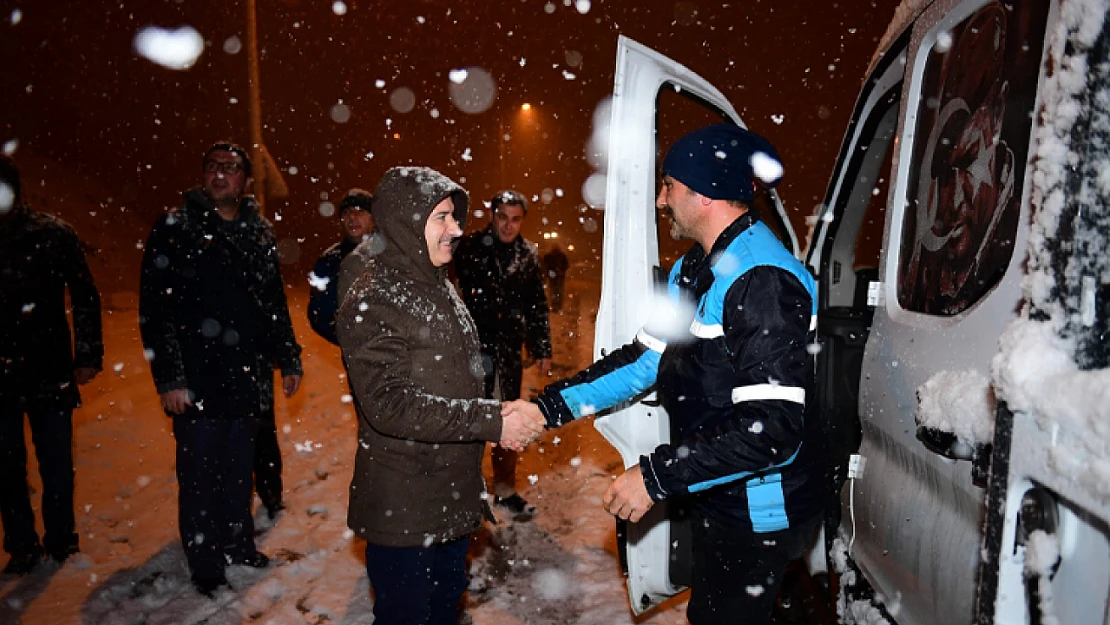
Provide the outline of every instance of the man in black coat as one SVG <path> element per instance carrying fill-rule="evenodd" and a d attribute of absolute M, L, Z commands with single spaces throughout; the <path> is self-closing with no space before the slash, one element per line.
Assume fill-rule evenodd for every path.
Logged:
<path fill-rule="evenodd" d="M 517 191 L 504 191 L 491 199 L 492 218 L 489 227 L 462 237 L 455 258 L 455 268 L 462 296 L 477 325 L 485 370 L 485 396 L 508 401 L 520 399 L 523 364 L 521 349 L 523 345 L 537 362 L 541 376 L 550 370 L 552 352 L 549 323 L 549 310 L 536 246 L 522 237 L 520 232 L 528 207 L 526 199 Z M 492 451 L 495 503 L 507 509 L 519 520 L 526 520 L 535 514 L 536 509 L 515 492 L 516 453 L 497 446 Z"/>
<path fill-rule="evenodd" d="M 244 196 L 251 181 L 251 164 L 247 153 L 237 145 L 218 142 L 203 155 L 203 187 L 186 192 L 184 205 L 157 220 L 145 247 L 140 287 L 140 331 L 163 408 L 172 419 L 177 448 L 180 532 L 196 589 L 207 596 L 226 583 L 225 563 L 264 567 L 269 560 L 256 550 L 251 512 L 251 475 L 260 423 L 273 411 L 273 365 L 281 368 L 284 394 L 289 397 L 298 390 L 301 378 L 300 346 L 296 343 L 286 302 L 272 227 L 259 213 L 252 197 Z"/>
<path fill-rule="evenodd" d="M 100 299 L 75 231 L 62 221 L 37 212 L 22 202 L 19 172 L 11 158 L 0 154 L 0 511 L 4 532 L 4 550 L 12 555 L 3 573 L 21 575 L 30 572 L 41 559 L 44 551 L 59 564 L 79 550 L 73 507 L 72 410 L 81 404 L 77 386 L 89 383 L 102 369 L 103 352 Z M 45 532 L 41 545 L 35 529 L 26 475 L 27 453 L 24 438 L 23 414 L 28 417 L 43 485 L 42 507 Z M 72 341 L 66 315 L 66 288 L 71 298 L 75 337 Z"/>
<path fill-rule="evenodd" d="M 331 343 L 338 345 L 335 322 L 335 316 L 341 301 L 338 286 L 338 276 L 343 259 L 359 244 L 373 236 L 375 223 L 371 214 L 372 194 L 362 189 L 356 188 L 350 191 L 340 204 L 339 211 L 345 238 L 327 249 L 316 262 L 309 278 L 311 287 L 308 317 L 313 330 Z"/>

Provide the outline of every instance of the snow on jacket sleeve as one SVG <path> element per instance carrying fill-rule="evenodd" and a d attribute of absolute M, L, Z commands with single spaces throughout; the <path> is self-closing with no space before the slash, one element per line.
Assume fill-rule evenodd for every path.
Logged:
<path fill-rule="evenodd" d="M 522 295 L 526 328 L 526 344 L 529 355 L 534 359 L 551 358 L 552 350 L 549 319 L 549 308 L 544 287 L 544 280 L 537 253 L 534 248 L 528 256 L 528 263 L 524 270 L 523 282 L 525 291 Z"/>
<path fill-rule="evenodd" d="M 806 348 L 813 303 L 804 286 L 792 275 L 780 268 L 761 266 L 752 269 L 736 280 L 725 297 L 724 332 L 732 363 L 733 410 L 731 419 L 713 428 L 701 429 L 681 441 L 660 446 L 650 455 L 641 457 L 641 468 L 650 494 L 656 501 L 676 493 L 697 492 L 789 464 L 798 452 L 804 437 L 803 416 L 809 357 Z"/>
<path fill-rule="evenodd" d="M 664 343 L 641 330 L 634 341 L 619 348 L 576 375 L 546 387 L 536 401 L 544 415 L 548 428 L 558 427 L 577 418 L 604 410 L 635 397 L 648 390 L 654 385 Z"/>
<path fill-rule="evenodd" d="M 363 320 L 352 324 L 343 319 L 350 306 L 340 306 L 339 339 L 352 390 L 360 406 L 359 414 L 375 430 L 391 437 L 431 443 L 444 443 L 466 441 L 499 441 L 501 432 L 500 403 L 495 400 L 475 399 L 452 399 L 428 393 L 412 382 L 411 373 L 410 345 L 403 330 L 396 320 L 411 317 L 411 311 L 402 310 L 398 305 L 368 301 L 364 310 L 360 304 L 358 316 Z"/>
<path fill-rule="evenodd" d="M 74 327 L 74 366 L 78 368 L 87 367 L 101 371 L 104 351 L 102 336 L 101 300 L 76 233 L 66 227 L 62 245 L 64 278 L 69 291 L 72 304 Z"/>
<path fill-rule="evenodd" d="M 175 233 L 180 235 L 181 230 L 170 225 L 167 217 L 161 217 L 153 228 L 144 249 L 140 280 L 139 322 L 142 341 L 147 354 L 158 393 L 165 393 L 172 390 L 187 388 L 182 352 L 176 329 L 174 288 L 178 286 L 173 265 L 173 238 Z"/>
<path fill-rule="evenodd" d="M 332 343 L 338 345 L 338 339 L 336 333 L 335 318 L 338 308 L 338 283 L 339 261 L 333 257 L 330 250 L 315 262 L 313 273 L 316 280 L 326 279 L 327 283 L 321 291 L 315 284 L 310 286 L 310 297 L 308 309 L 308 316 L 311 327 L 317 334 Z"/>
<path fill-rule="evenodd" d="M 300 356 L 302 349 L 296 340 L 286 299 L 275 238 L 271 229 L 267 227 L 265 231 L 264 245 L 266 249 L 266 262 L 271 265 L 265 276 L 260 295 L 263 311 L 271 321 L 273 330 L 270 336 L 270 345 L 275 361 L 283 376 L 303 374 Z"/>

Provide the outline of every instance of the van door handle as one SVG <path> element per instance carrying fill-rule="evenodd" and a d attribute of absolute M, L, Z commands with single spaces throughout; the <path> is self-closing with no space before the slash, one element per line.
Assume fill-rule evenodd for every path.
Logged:
<path fill-rule="evenodd" d="M 973 447 L 962 442 L 952 433 L 933 428 L 918 425 L 917 432 L 917 438 L 932 452 L 953 460 L 972 460 L 976 452 Z"/>

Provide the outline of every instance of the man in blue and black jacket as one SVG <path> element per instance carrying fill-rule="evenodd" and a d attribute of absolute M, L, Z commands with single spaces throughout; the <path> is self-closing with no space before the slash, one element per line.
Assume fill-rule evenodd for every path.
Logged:
<path fill-rule="evenodd" d="M 371 213 L 373 198 L 371 193 L 358 187 L 350 190 L 340 203 L 339 210 L 344 235 L 344 239 L 328 248 L 316 262 L 309 278 L 311 287 L 308 316 L 312 329 L 319 335 L 334 344 L 339 345 L 336 333 L 335 316 L 342 299 L 338 286 L 338 278 L 342 261 L 363 241 L 371 239 L 375 231 L 375 223 Z M 381 253 L 380 241 L 374 240 L 372 253 Z"/>
<path fill-rule="evenodd" d="M 541 411 L 551 428 L 616 405 L 654 389 L 670 417 L 673 442 L 661 445 L 618 478 L 603 496 L 603 506 L 616 516 L 636 523 L 656 501 L 683 497 L 694 511 L 693 574 L 687 619 L 694 625 L 768 622 L 788 562 L 800 556 L 821 521 L 824 465 L 820 426 L 813 396 L 814 366 L 806 347 L 815 341 L 816 287 L 810 274 L 750 208 L 758 185 L 774 186 L 783 170 L 771 143 L 733 124 L 717 124 L 697 130 L 679 139 L 665 156 L 657 205 L 671 220 L 671 235 L 696 241 L 670 272 L 666 302 L 632 341 L 573 377 L 548 386 L 534 404 L 515 402 L 504 410 Z"/>

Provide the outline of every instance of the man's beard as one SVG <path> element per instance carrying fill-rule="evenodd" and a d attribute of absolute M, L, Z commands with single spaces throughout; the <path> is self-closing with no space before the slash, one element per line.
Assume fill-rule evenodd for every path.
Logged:
<path fill-rule="evenodd" d="M 662 210 L 663 215 L 670 221 L 669 233 L 673 240 L 678 240 L 688 238 L 686 232 L 675 218 L 673 209 L 669 205 L 665 205 Z"/>

